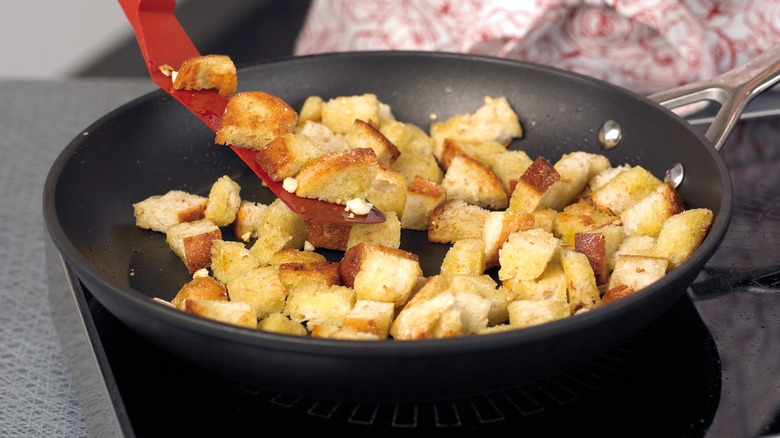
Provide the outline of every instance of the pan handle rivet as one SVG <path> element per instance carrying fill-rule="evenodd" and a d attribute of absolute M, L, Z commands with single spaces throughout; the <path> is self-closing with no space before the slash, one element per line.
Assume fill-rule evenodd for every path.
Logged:
<path fill-rule="evenodd" d="M 680 185 L 683 179 L 684 175 L 684 166 L 680 163 L 675 163 L 672 167 L 665 172 L 664 178 L 664 182 L 676 188 Z"/>
<path fill-rule="evenodd" d="M 599 130 L 598 135 L 599 144 L 603 150 L 610 150 L 618 145 L 622 138 L 622 130 L 619 124 L 614 120 L 607 120 Z"/>

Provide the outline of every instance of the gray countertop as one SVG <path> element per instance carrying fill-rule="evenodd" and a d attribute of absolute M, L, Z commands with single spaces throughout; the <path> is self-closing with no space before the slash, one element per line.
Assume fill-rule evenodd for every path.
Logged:
<path fill-rule="evenodd" d="M 5 226 L 0 227 L 0 371 L 0 435 L 7 438 L 22 437 L 81 437 L 89 435 L 50 314 L 49 290 L 46 278 L 44 242 L 44 225 L 41 213 L 41 198 L 44 181 L 52 163 L 63 148 L 86 127 L 109 111 L 155 88 L 148 80 L 111 80 L 38 81 L 22 80 L 0 81 L 0 148 L 2 155 L 0 162 L 0 215 Z"/>

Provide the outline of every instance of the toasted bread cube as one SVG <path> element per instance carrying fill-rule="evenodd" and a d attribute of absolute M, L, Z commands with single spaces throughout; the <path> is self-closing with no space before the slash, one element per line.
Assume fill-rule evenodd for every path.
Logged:
<path fill-rule="evenodd" d="M 306 336 L 308 332 L 305 327 L 301 323 L 293 321 L 283 314 L 276 312 L 278 313 L 272 313 L 262 320 L 258 322 L 257 327 L 260 330 L 278 333 L 302 336 Z"/>
<path fill-rule="evenodd" d="M 345 340 L 362 340 L 360 341 L 370 340 L 377 341 L 381 339 L 378 335 L 371 333 L 357 331 L 357 330 L 350 326 L 344 326 L 340 327 L 331 325 L 311 325 L 311 336 L 315 338 L 323 338 Z"/>
<path fill-rule="evenodd" d="M 245 327 L 255 329 L 257 325 L 257 319 L 251 305 L 245 302 L 227 301 L 200 300 L 196 299 L 189 299 L 185 301 L 185 311 L 199 316 L 226 323 Z"/>
<path fill-rule="evenodd" d="M 307 121 L 321 122 L 322 113 L 322 109 L 324 105 L 324 101 L 321 97 L 313 95 L 306 98 L 299 112 L 299 125 L 303 125 Z"/>
<path fill-rule="evenodd" d="M 455 297 L 457 306 L 460 313 L 461 325 L 461 336 L 476 334 L 487 327 L 489 322 L 489 317 L 492 304 L 491 300 L 480 295 L 468 292 L 452 291 Z"/>
<path fill-rule="evenodd" d="M 240 192 L 240 186 L 228 176 L 224 175 L 217 180 L 211 187 L 206 208 L 204 214 L 205 218 L 209 220 L 218 226 L 223 227 L 231 224 L 235 219 L 241 203 Z"/>
<path fill-rule="evenodd" d="M 574 241 L 574 245 L 575 251 L 584 254 L 588 260 L 595 279 L 598 285 L 604 284 L 608 281 L 609 268 L 606 245 L 606 235 L 596 232 L 591 233 L 585 232 L 575 234 Z"/>
<path fill-rule="evenodd" d="M 259 236 L 250 249 L 250 251 L 262 265 L 267 264 L 275 253 L 284 248 L 302 248 L 307 236 L 306 224 L 302 217 L 293 212 L 281 200 L 277 199 L 266 208 L 259 232 Z"/>
<path fill-rule="evenodd" d="M 464 155 L 488 166 L 491 161 L 492 156 L 507 152 L 506 147 L 499 143 L 492 141 L 471 142 L 465 141 L 460 141 L 449 138 L 444 138 L 442 154 L 439 163 L 443 169 L 447 170 L 455 157 L 459 155 Z"/>
<path fill-rule="evenodd" d="M 208 268 L 211 263 L 211 249 L 213 241 L 222 239 L 221 231 L 216 225 L 206 219 L 202 219 L 197 221 L 175 224 L 167 228 L 166 233 L 166 241 L 174 252 L 186 265 L 191 274 L 203 268 Z"/>
<path fill-rule="evenodd" d="M 208 275 L 201 277 L 195 277 L 181 288 L 170 304 L 179 309 L 184 310 L 185 301 L 189 299 L 227 301 L 228 297 L 227 291 L 224 285 Z"/>
<path fill-rule="evenodd" d="M 317 199 L 338 204 L 345 205 L 347 201 L 357 198 L 362 200 L 366 198 L 371 184 L 378 173 L 379 167 L 375 152 L 369 148 L 361 148 L 325 154 L 302 168 L 295 178 L 297 182 L 297 188 L 295 192 L 298 196 Z"/>
<path fill-rule="evenodd" d="M 455 242 L 447 252 L 442 262 L 440 275 L 445 281 L 449 282 L 453 276 L 460 274 L 473 275 L 482 275 L 485 270 L 485 243 L 480 239 L 464 239 Z"/>
<path fill-rule="evenodd" d="M 616 176 L 622 172 L 631 169 L 631 165 L 626 164 L 615 167 L 609 167 L 603 170 L 591 178 L 586 188 L 583 193 L 588 196 L 611 180 Z"/>
<path fill-rule="evenodd" d="M 510 197 L 508 210 L 517 212 L 530 213 L 534 211 L 541 203 L 544 196 L 553 184 L 559 180 L 560 176 L 554 166 L 542 157 L 538 157 L 525 171 L 518 180 Z"/>
<path fill-rule="evenodd" d="M 338 263 L 322 261 L 323 262 L 296 262 L 284 263 L 278 267 L 278 275 L 283 284 L 288 290 L 299 286 L 307 281 L 312 281 L 324 284 L 329 286 L 336 285 L 341 285 Z"/>
<path fill-rule="evenodd" d="M 499 261 L 499 251 L 508 238 L 511 233 L 515 232 L 528 230 L 535 227 L 535 223 L 534 216 L 528 213 L 521 213 L 505 211 L 497 211 L 489 213 L 486 219 L 482 239 L 485 245 L 485 262 L 486 268 L 494 267 L 498 265 Z"/>
<path fill-rule="evenodd" d="M 172 87 L 176 90 L 184 90 L 199 91 L 205 89 L 217 89 L 219 95 L 226 96 L 235 93 L 237 86 L 237 75 L 235 65 L 229 57 L 224 55 L 215 55 L 211 55 L 199 56 L 185 59 L 173 79 Z"/>
<path fill-rule="evenodd" d="M 501 182 L 503 187 L 507 194 L 513 193 L 516 185 L 520 178 L 533 162 L 524 151 L 518 150 L 507 150 L 502 153 L 488 155 L 484 157 L 484 161 L 495 173 Z"/>
<path fill-rule="evenodd" d="M 611 274 L 607 289 L 612 289 L 620 285 L 625 285 L 636 291 L 646 287 L 661 278 L 666 274 L 669 263 L 668 259 L 657 257 L 652 257 L 625 255 L 620 255 L 617 259 L 614 269 Z"/>
<path fill-rule="evenodd" d="M 431 214 L 428 225 L 428 239 L 430 242 L 443 243 L 453 243 L 459 240 L 466 239 L 480 239 L 484 233 L 484 227 L 489 211 L 478 206 L 468 204 L 461 200 L 453 199 L 445 202 L 435 209 Z"/>
<path fill-rule="evenodd" d="M 260 203 L 242 200 L 236 213 L 236 217 L 232 224 L 232 229 L 235 236 L 245 242 L 249 242 L 250 239 L 258 237 L 263 215 L 267 206 Z"/>
<path fill-rule="evenodd" d="M 279 97 L 258 91 L 236 93 L 228 102 L 214 143 L 251 149 L 260 150 L 273 140 L 285 134 L 294 132 L 297 125 L 298 115 L 290 106 Z"/>
<path fill-rule="evenodd" d="M 370 333 L 375 335 L 382 340 L 388 338 L 390 327 L 395 315 L 395 308 L 393 303 L 358 299 L 350 313 L 346 315 L 343 324 L 344 328 L 350 328 L 362 333 Z"/>
<path fill-rule="evenodd" d="M 488 275 L 471 275 L 455 274 L 449 281 L 448 290 L 474 294 L 486 299 L 490 302 L 490 308 L 488 314 L 488 325 L 491 326 L 504 323 L 508 321 L 507 305 L 514 300 L 513 294 L 505 287 L 499 287 L 493 279 Z"/>
<path fill-rule="evenodd" d="M 439 184 L 443 181 L 444 173 L 440 167 L 435 157 L 431 154 L 426 154 L 409 151 L 401 154 L 391 166 L 391 167 L 399 172 L 410 182 L 417 176 L 423 177 Z"/>
<path fill-rule="evenodd" d="M 423 231 L 428 229 L 429 220 L 433 212 L 446 201 L 446 190 L 440 185 L 433 181 L 420 176 L 415 176 L 411 183 L 407 186 L 404 209 L 401 215 L 401 228 L 406 229 L 419 230 Z"/>
<path fill-rule="evenodd" d="M 151 196 L 142 201 L 133 204 L 136 225 L 141 228 L 161 232 L 165 232 L 168 227 L 178 223 L 195 221 L 203 218 L 208 199 L 204 197 L 177 190 L 171 190 L 165 194 Z"/>
<path fill-rule="evenodd" d="M 367 94 L 351 96 L 342 96 L 326 101 L 322 108 L 322 123 L 336 133 L 345 134 L 350 130 L 355 120 L 360 120 L 371 125 L 379 127 L 379 113 L 380 103 L 376 95 L 368 93 Z"/>
<path fill-rule="evenodd" d="M 648 171 L 640 166 L 635 166 L 618 174 L 590 195 L 591 202 L 599 209 L 619 216 L 625 211 L 636 204 L 657 189 L 663 182 L 654 176 Z"/>
<path fill-rule="evenodd" d="M 554 166 L 561 178 L 549 188 L 542 201 L 543 205 L 559 211 L 572 202 L 586 187 L 590 179 L 605 169 L 612 166 L 606 156 L 582 152 L 572 152 L 563 156 Z"/>
<path fill-rule="evenodd" d="M 380 120 L 379 130 L 389 141 L 395 145 L 401 154 L 414 153 L 424 155 L 433 155 L 433 141 L 427 133 L 422 129 L 414 124 L 401 122 L 393 120 Z"/>
<path fill-rule="evenodd" d="M 341 279 L 343 285 L 353 288 L 355 279 L 367 255 L 374 251 L 380 251 L 387 254 L 390 258 L 407 259 L 419 264 L 419 259 L 417 255 L 410 252 L 399 249 L 381 245 L 360 243 L 347 250 L 339 264 L 339 271 Z"/>
<path fill-rule="evenodd" d="M 290 290 L 283 312 L 294 321 L 305 322 L 307 326 L 316 325 L 326 325 L 341 326 L 345 317 L 352 309 L 356 300 L 356 294 L 353 289 L 342 286 L 329 286 L 316 282 L 306 282 L 300 286 Z"/>
<path fill-rule="evenodd" d="M 242 242 L 238 242 L 221 240 L 217 240 L 212 243 L 211 252 L 211 269 L 214 277 L 223 283 L 227 283 L 247 271 L 260 266 L 260 262 L 254 257 L 246 246 Z"/>
<path fill-rule="evenodd" d="M 457 155 L 452 160 L 441 184 L 447 192 L 447 199 L 460 199 L 470 204 L 493 210 L 504 209 L 508 206 L 508 197 L 500 181 L 490 168 L 473 159 L 463 155 Z"/>
<path fill-rule="evenodd" d="M 507 146 L 515 138 L 522 137 L 522 129 L 517 116 L 505 97 L 492 98 L 485 95 L 484 105 L 472 113 L 455 115 L 444 122 L 433 123 L 430 128 L 430 134 L 434 141 L 434 153 L 439 160 L 442 156 L 444 140 L 448 138 L 463 141 L 493 141 Z"/>
<path fill-rule="evenodd" d="M 383 212 L 393 211 L 400 218 L 402 217 L 406 201 L 407 191 L 407 182 L 405 177 L 400 173 L 386 165 L 380 164 L 377 175 L 371 184 L 367 197 L 368 201 L 378 209 Z"/>
<path fill-rule="evenodd" d="M 416 287 L 418 278 L 423 275 L 417 257 L 405 252 L 377 245 L 366 250 L 353 281 L 353 286 L 359 299 L 387 302 L 392 302 L 398 308 L 402 307 L 410 297 L 412 290 Z"/>
<path fill-rule="evenodd" d="M 325 153 L 310 137 L 300 134 L 287 133 L 273 140 L 257 153 L 256 160 L 260 166 L 269 176 L 273 181 L 282 181 L 289 177 L 293 177 L 306 165 L 310 163 Z"/>
<path fill-rule="evenodd" d="M 362 120 L 356 119 L 350 129 L 345 135 L 345 139 L 348 145 L 353 149 L 364 148 L 370 148 L 374 150 L 379 162 L 386 165 L 390 165 L 399 157 L 400 153 L 396 146 L 389 141 L 378 129 Z"/>
<path fill-rule="evenodd" d="M 568 299 L 572 312 L 574 313 L 582 309 L 592 309 L 600 304 L 600 292 L 598 288 L 593 270 L 586 255 L 576 251 L 565 249 L 561 251 L 561 263 L 566 279 L 566 284 Z"/>
<path fill-rule="evenodd" d="M 509 304 L 508 307 L 510 326 L 517 328 L 532 326 L 564 318 L 571 315 L 569 304 L 565 301 L 555 300 L 518 300 Z"/>
<path fill-rule="evenodd" d="M 397 316 L 391 325 L 390 334 L 396 340 L 415 340 L 424 339 L 447 338 L 458 336 L 462 333 L 463 323 L 461 317 L 460 307 L 457 302 L 455 296 L 449 292 L 444 292 L 425 300 L 421 300 L 413 305 L 405 307 Z"/>
<path fill-rule="evenodd" d="M 582 200 L 565 207 L 562 212 L 557 214 L 553 223 L 553 234 L 560 238 L 566 245 L 574 245 L 574 236 L 578 233 L 588 232 L 607 225 L 616 225 L 620 223 L 619 218 L 609 213 L 603 212 L 597 209 L 588 200 Z"/>
<path fill-rule="evenodd" d="M 540 275 L 533 279 L 520 279 L 516 277 L 502 280 L 502 285 L 509 290 L 517 300 L 556 300 L 566 302 L 568 301 L 567 292 L 567 278 L 563 269 L 561 261 L 561 257 L 556 255 L 549 261 Z"/>
<path fill-rule="evenodd" d="M 539 206 L 532 213 L 534 221 L 534 228 L 540 229 L 545 231 L 549 233 L 553 233 L 553 228 L 554 222 L 558 214 L 557 211 L 547 207 Z"/>
<path fill-rule="evenodd" d="M 308 263 L 325 262 L 327 261 L 325 256 L 317 252 L 300 250 L 296 248 L 283 248 L 276 253 L 269 259 L 268 264 L 278 269 L 282 265 L 288 263 Z"/>
<path fill-rule="evenodd" d="M 609 270 L 613 270 L 618 256 L 624 255 L 654 256 L 655 238 L 643 235 L 639 235 L 637 236 L 626 236 L 622 241 L 617 249 L 608 260 Z"/>
<path fill-rule="evenodd" d="M 512 233 L 499 251 L 500 268 L 498 274 L 500 280 L 512 279 L 519 280 L 533 280 L 540 276 L 544 271 L 548 263 L 560 248 L 560 241 L 551 234 L 543 230 L 531 229 Z"/>
<path fill-rule="evenodd" d="M 307 239 L 314 247 L 343 251 L 347 250 L 351 230 L 353 225 L 348 223 L 322 222 L 306 219 L 305 222 L 307 233 Z"/>
<path fill-rule="evenodd" d="M 684 262 L 699 247 L 711 225 L 714 217 L 711 210 L 704 208 L 697 208 L 684 211 L 665 220 L 657 238 L 653 252 L 656 257 L 662 257 L 669 260 L 669 270 L 674 269 Z"/>
<path fill-rule="evenodd" d="M 635 204 L 624 211 L 620 216 L 626 234 L 631 235 L 645 235 L 657 238 L 663 223 L 666 219 L 684 210 L 683 200 L 677 191 L 670 184 L 661 184 L 650 194 Z"/>
<path fill-rule="evenodd" d="M 601 299 L 601 304 L 603 305 L 612 302 L 629 295 L 636 291 L 632 288 L 626 285 L 621 284 L 612 289 L 608 289 L 604 294 Z"/>
<path fill-rule="evenodd" d="M 270 266 L 263 266 L 252 269 L 233 279 L 226 285 L 231 301 L 245 302 L 251 305 L 257 319 L 262 319 L 273 313 L 280 312 L 284 307 L 288 292 L 282 283 L 276 270 Z"/>
<path fill-rule="evenodd" d="M 371 244 L 376 244 L 394 248 L 400 248 L 401 230 L 400 221 L 394 211 L 389 211 L 385 213 L 386 220 L 380 223 L 370 224 L 354 224 L 350 230 L 347 246 L 348 249 L 360 243 Z"/>
<path fill-rule="evenodd" d="M 312 140 L 317 147 L 325 153 L 348 150 L 349 146 L 346 141 L 343 135 L 335 133 L 328 127 L 320 123 L 308 120 L 297 127 L 295 133 L 307 137 Z"/>

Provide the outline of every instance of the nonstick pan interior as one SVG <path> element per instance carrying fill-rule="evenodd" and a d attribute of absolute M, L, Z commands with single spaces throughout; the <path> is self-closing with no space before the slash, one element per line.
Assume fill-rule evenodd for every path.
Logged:
<path fill-rule="evenodd" d="M 360 400 L 415 400 L 460 397 L 527 381 L 571 366 L 621 342 L 651 322 L 680 297 L 722 240 L 731 214 L 731 186 L 724 162 L 704 138 L 678 117 L 638 95 L 592 79 L 546 67 L 514 61 L 457 54 L 382 52 L 339 54 L 294 58 L 249 66 L 239 70 L 239 91 L 259 90 L 278 95 L 297 109 L 309 94 L 324 97 L 372 93 L 391 106 L 397 119 L 428 129 L 430 122 L 477 109 L 485 96 L 506 96 L 519 116 L 525 135 L 510 147 L 525 150 L 531 158 L 541 155 L 554 163 L 564 153 L 578 150 L 605 154 L 614 164 L 641 165 L 660 177 L 673 163 L 682 162 L 687 175 L 679 190 L 688 207 L 708 207 L 716 214 L 708 237 L 692 258 L 654 285 L 617 302 L 564 320 L 511 332 L 465 338 L 408 342 L 366 342 L 300 338 L 233 327 L 170 309 L 149 299 L 155 297 L 170 299 L 191 276 L 165 242 L 165 235 L 136 228 L 131 204 L 175 188 L 206 195 L 213 181 L 226 174 L 242 185 L 241 198 L 268 203 L 275 198 L 228 148 L 213 143 L 214 133 L 163 91 L 150 93 L 104 116 L 68 145 L 52 167 L 44 191 L 44 217 L 55 244 L 89 290 L 123 322 L 157 344 L 208 369 L 238 380 L 285 392 L 326 398 Z M 448 246 L 427 243 L 425 233 L 404 231 L 402 248 L 419 254 L 425 275 L 436 275 Z M 624 139 L 616 149 L 602 152 L 597 141 L 598 127 L 611 118 L 621 123 Z M 342 253 L 325 251 L 330 260 L 339 260 Z"/>

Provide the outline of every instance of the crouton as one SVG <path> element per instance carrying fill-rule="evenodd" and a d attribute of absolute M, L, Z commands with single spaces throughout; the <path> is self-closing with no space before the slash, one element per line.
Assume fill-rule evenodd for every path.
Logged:
<path fill-rule="evenodd" d="M 513 294 L 506 288 L 502 286 L 498 286 L 494 280 L 488 275 L 477 275 L 455 274 L 450 278 L 447 290 L 456 292 L 472 293 L 490 301 L 490 308 L 488 314 L 488 325 L 491 326 L 504 323 L 508 320 L 507 306 L 514 298 Z"/>
<path fill-rule="evenodd" d="M 510 291 L 517 300 L 554 300 L 568 302 L 567 291 L 567 278 L 562 266 L 561 257 L 556 254 L 545 266 L 541 274 L 532 279 L 524 279 L 520 277 L 511 277 L 502 280 L 502 285 Z"/>
<path fill-rule="evenodd" d="M 208 200 L 207 198 L 178 190 L 172 190 L 162 195 L 151 196 L 142 201 L 133 204 L 134 214 L 137 226 L 141 228 L 161 232 L 165 232 L 168 227 L 177 223 L 196 221 L 204 218 L 204 213 Z"/>
<path fill-rule="evenodd" d="M 316 146 L 325 153 L 348 150 L 349 146 L 346 141 L 343 135 L 335 133 L 323 124 L 309 120 L 296 127 L 295 134 L 301 135 L 311 139 Z"/>
<path fill-rule="evenodd" d="M 590 198 L 593 204 L 600 210 L 619 216 L 624 212 L 657 189 L 663 182 L 654 176 L 648 171 L 640 166 L 636 166 L 619 173 L 598 189 L 591 193 Z"/>
<path fill-rule="evenodd" d="M 250 239 L 258 237 L 260 225 L 267 205 L 246 200 L 242 200 L 236 213 L 236 217 L 231 226 L 234 234 L 237 238 L 248 243 Z"/>
<path fill-rule="evenodd" d="M 301 323 L 293 321 L 286 316 L 280 313 L 272 313 L 262 320 L 258 322 L 257 327 L 260 330 L 271 332 L 294 335 L 301 336 L 306 336 L 308 332 L 305 327 Z"/>
<path fill-rule="evenodd" d="M 386 165 L 390 165 L 399 157 L 400 153 L 396 146 L 389 141 L 378 129 L 362 120 L 356 119 L 353 124 L 344 137 L 348 145 L 353 149 L 364 148 L 370 148 L 374 150 L 379 162 Z"/>
<path fill-rule="evenodd" d="M 281 281 L 285 288 L 292 289 L 301 285 L 307 281 L 313 281 L 330 286 L 335 285 L 341 285 L 339 270 L 339 263 L 322 261 L 320 262 L 290 262 L 282 264 L 278 267 L 278 274 Z"/>
<path fill-rule="evenodd" d="M 351 96 L 342 96 L 326 101 L 323 105 L 321 112 L 321 122 L 335 133 L 346 134 L 353 125 L 355 120 L 360 120 L 375 127 L 379 127 L 379 113 L 380 103 L 376 95 L 368 93 L 367 94 Z"/>
<path fill-rule="evenodd" d="M 588 232 L 607 225 L 616 225 L 620 223 L 620 219 L 612 214 L 600 211 L 587 200 L 581 200 L 577 202 L 564 207 L 563 211 L 557 214 L 553 222 L 553 234 L 560 238 L 566 245 L 574 245 L 574 236 L 578 233 Z"/>
<path fill-rule="evenodd" d="M 662 257 L 669 260 L 669 270 L 674 269 L 684 262 L 699 247 L 711 225 L 714 217 L 711 210 L 704 208 L 697 208 L 684 211 L 665 220 L 657 237 L 653 251 L 655 257 Z"/>
<path fill-rule="evenodd" d="M 415 176 L 411 183 L 407 186 L 404 207 L 401 217 L 401 227 L 404 229 L 421 230 L 427 230 L 430 217 L 433 212 L 446 201 L 446 190 L 440 185 L 430 180 L 420 176 Z"/>
<path fill-rule="evenodd" d="M 197 221 L 175 224 L 167 228 L 166 233 L 166 241 L 177 256 L 183 261 L 190 273 L 193 273 L 203 268 L 208 268 L 211 263 L 211 250 L 212 242 L 222 238 L 220 229 L 214 224 L 206 219 L 202 219 Z"/>
<path fill-rule="evenodd" d="M 284 248 L 302 248 L 307 236 L 306 224 L 302 217 L 293 212 L 281 200 L 277 199 L 266 208 L 259 231 L 259 236 L 249 250 L 262 265 L 267 264 L 275 253 Z"/>
<path fill-rule="evenodd" d="M 440 276 L 448 283 L 453 277 L 458 274 L 475 275 L 482 275 L 485 270 L 485 243 L 480 239 L 463 239 L 455 242 L 447 252 L 443 260 L 440 270 Z"/>
<path fill-rule="evenodd" d="M 630 255 L 653 256 L 654 254 L 655 238 L 643 235 L 636 236 L 626 236 L 622 241 L 618 248 L 608 260 L 609 270 L 614 269 L 617 257 L 620 255 Z"/>
<path fill-rule="evenodd" d="M 270 266 L 262 266 L 246 271 L 226 284 L 230 300 L 236 302 L 245 302 L 251 305 L 257 319 L 262 319 L 273 313 L 280 312 L 284 307 L 288 292 L 282 283 L 276 270 Z"/>
<path fill-rule="evenodd" d="M 635 291 L 631 287 L 621 284 L 612 289 L 608 289 L 604 294 L 601 299 L 601 304 L 603 305 L 612 302 L 629 295 Z"/>
<path fill-rule="evenodd" d="M 423 275 L 416 255 L 400 250 L 379 245 L 361 245 L 355 254 L 344 254 L 348 264 L 341 263 L 345 267 L 341 277 L 353 277 L 352 284 L 358 299 L 388 302 L 392 302 L 398 309 L 405 304 L 417 283 L 418 278 Z M 355 266 L 359 266 L 356 273 L 352 275 Z M 349 264 L 349 259 L 356 260 Z"/>
<path fill-rule="evenodd" d="M 380 339 L 385 339 L 388 337 L 391 324 L 395 314 L 395 309 L 393 303 L 358 299 L 350 312 L 344 317 L 343 327 L 353 329 L 358 332 L 374 334 Z"/>
<path fill-rule="evenodd" d="M 594 273 L 589 260 L 585 254 L 567 249 L 561 250 L 561 263 L 566 279 L 566 286 L 569 304 L 573 313 L 583 309 L 592 309 L 600 304 L 600 294 Z"/>
<path fill-rule="evenodd" d="M 175 75 L 172 86 L 174 90 L 182 90 L 199 91 L 205 89 L 217 89 L 219 95 L 226 96 L 235 93 L 237 86 L 237 75 L 235 65 L 229 57 L 224 55 L 213 55 L 208 55 L 193 57 L 184 60 Z"/>
<path fill-rule="evenodd" d="M 298 115 L 288 104 L 278 97 L 270 94 L 258 91 L 236 93 L 227 103 L 220 127 L 216 133 L 215 143 L 251 149 L 260 150 L 273 140 L 285 134 L 294 132 L 297 124 Z"/>
<path fill-rule="evenodd" d="M 534 221 L 534 228 L 540 229 L 545 231 L 549 233 L 553 233 L 553 228 L 554 222 L 558 215 L 558 213 L 556 210 L 546 207 L 542 206 L 538 206 L 532 213 Z"/>
<path fill-rule="evenodd" d="M 366 198 L 371 184 L 378 172 L 379 168 L 375 152 L 369 148 L 361 148 L 344 151 L 328 153 L 316 159 L 302 168 L 295 178 L 297 182 L 297 188 L 295 192 L 298 196 L 317 199 L 338 204 L 345 205 L 347 201 L 358 198 L 362 200 Z"/>
<path fill-rule="evenodd" d="M 288 263 L 310 263 L 325 262 L 327 261 L 325 256 L 319 253 L 312 251 L 303 251 L 296 248 L 283 248 L 271 256 L 268 262 L 268 264 L 278 269 L 282 265 Z"/>
<path fill-rule="evenodd" d="M 666 273 L 669 263 L 666 258 L 626 255 L 619 255 L 617 259 L 614 269 L 611 274 L 607 289 L 612 289 L 620 285 L 625 285 L 636 291 L 640 290 L 663 277 Z"/>
<path fill-rule="evenodd" d="M 305 322 L 307 327 L 313 325 L 326 325 L 341 326 L 345 317 L 352 309 L 356 300 L 356 295 L 353 289 L 342 286 L 329 286 L 316 282 L 306 282 L 300 286 L 290 290 L 283 312 L 295 322 Z"/>
<path fill-rule="evenodd" d="M 509 320 L 510 326 L 517 328 L 532 326 L 564 318 L 571 315 L 569 304 L 565 301 L 555 300 L 518 300 L 508 304 Z"/>
<path fill-rule="evenodd" d="M 576 233 L 574 237 L 574 245 L 575 251 L 584 254 L 588 260 L 595 277 L 597 284 L 604 284 L 608 281 L 609 268 L 606 250 L 606 237 L 600 233 Z"/>
<path fill-rule="evenodd" d="M 440 167 L 435 157 L 431 154 L 424 154 L 416 152 L 406 152 L 401 154 L 391 166 L 391 167 L 399 172 L 410 182 L 417 176 L 423 177 L 439 184 L 443 181 L 444 173 Z"/>
<path fill-rule="evenodd" d="M 540 276 L 544 271 L 548 263 L 553 257 L 560 247 L 560 241 L 551 234 L 545 231 L 537 229 L 526 230 L 512 233 L 499 251 L 500 268 L 498 274 L 500 280 L 512 279 L 519 280 L 533 280 Z"/>
<path fill-rule="evenodd" d="M 377 175 L 371 184 L 367 197 L 368 202 L 372 204 L 378 209 L 383 212 L 394 211 L 398 218 L 402 218 L 406 201 L 407 191 L 407 180 L 402 174 L 391 168 L 380 163 Z"/>
<path fill-rule="evenodd" d="M 179 309 L 184 310 L 185 301 L 189 299 L 207 300 L 228 301 L 228 296 L 227 291 L 224 285 L 213 278 L 209 276 L 203 276 L 201 277 L 195 277 L 181 288 L 170 304 Z"/>
<path fill-rule="evenodd" d="M 433 141 L 427 133 L 422 129 L 414 124 L 401 122 L 393 120 L 380 120 L 379 130 L 390 142 L 394 144 L 401 154 L 406 154 L 433 155 Z"/>
<path fill-rule="evenodd" d="M 185 311 L 197 315 L 214 320 L 234 325 L 255 329 L 257 326 L 257 319 L 251 305 L 244 302 L 189 299 L 185 301 Z"/>
<path fill-rule="evenodd" d="M 495 211 L 488 214 L 485 222 L 482 239 L 485 246 L 485 262 L 486 268 L 494 267 L 498 265 L 499 261 L 499 251 L 511 233 L 515 232 L 528 230 L 534 227 L 535 223 L 534 216 L 530 214 L 505 211 Z"/>
<path fill-rule="evenodd" d="M 584 190 L 591 178 L 610 166 L 610 162 L 605 156 L 583 152 L 573 152 L 562 156 L 560 160 L 555 163 L 554 167 L 560 176 L 559 180 L 555 182 L 545 194 L 541 204 L 559 211 L 569 204 Z"/>
<path fill-rule="evenodd" d="M 464 155 L 477 161 L 485 165 L 489 165 L 491 156 L 507 152 L 506 147 L 499 143 L 492 141 L 472 142 L 455 140 L 450 138 L 445 138 L 443 144 L 443 148 L 439 164 L 444 170 L 448 169 L 453 159 L 459 155 Z"/>
<path fill-rule="evenodd" d="M 508 210 L 525 213 L 531 213 L 540 205 L 544 196 L 553 184 L 559 180 L 560 176 L 553 166 L 544 158 L 540 156 L 530 165 L 520 177 L 515 186 L 510 197 Z"/>
<path fill-rule="evenodd" d="M 645 235 L 653 237 L 657 237 L 665 220 L 670 217 L 683 211 L 684 207 L 682 199 L 678 192 L 670 184 L 660 184 L 654 191 L 638 202 L 624 211 L 620 216 L 621 221 L 623 225 L 625 233 L 629 235 Z"/>
<path fill-rule="evenodd" d="M 444 338 L 459 336 L 463 333 L 463 319 L 461 313 L 461 308 L 454 294 L 449 292 L 444 292 L 434 296 L 429 299 L 420 301 L 411 306 L 405 307 L 397 316 L 391 326 L 390 333 L 395 340 L 410 340 Z"/>
<path fill-rule="evenodd" d="M 624 164 L 616 167 L 609 167 L 603 170 L 591 178 L 583 194 L 589 196 L 591 193 L 600 188 L 620 173 L 624 171 L 628 170 L 632 167 L 628 164 Z"/>
<path fill-rule="evenodd" d="M 430 242 L 443 243 L 453 243 L 462 239 L 480 239 L 484 233 L 484 227 L 489 211 L 478 206 L 468 204 L 461 200 L 453 199 L 445 202 L 435 209 L 431 214 L 428 226 L 428 239 Z"/>
<path fill-rule="evenodd" d="M 517 182 L 524 173 L 533 162 L 524 151 L 518 150 L 507 150 L 501 153 L 491 154 L 483 157 L 484 163 L 490 167 L 502 183 L 502 185 L 507 194 L 513 193 Z"/>
<path fill-rule="evenodd" d="M 380 223 L 368 224 L 355 224 L 351 227 L 347 244 L 347 249 L 361 243 L 370 244 L 377 244 L 399 249 L 401 238 L 401 228 L 400 221 L 394 211 L 389 211 L 385 213 L 385 221 Z"/>
<path fill-rule="evenodd" d="M 247 271 L 260 266 L 260 262 L 253 256 L 249 250 L 243 243 L 239 242 L 220 240 L 216 240 L 212 243 L 211 252 L 211 269 L 214 277 L 223 283 L 227 283 L 238 276 Z"/>
<path fill-rule="evenodd" d="M 211 187 L 206 208 L 204 212 L 204 217 L 220 227 L 228 226 L 235 220 L 237 212 L 241 204 L 240 191 L 240 186 L 228 176 L 224 175 L 217 180 Z"/>
<path fill-rule="evenodd" d="M 287 133 L 273 140 L 257 153 L 256 160 L 260 166 L 269 176 L 273 181 L 282 181 L 289 177 L 293 177 L 306 165 L 325 153 L 320 147 L 315 144 L 313 140 L 307 136 L 300 134 Z"/>
<path fill-rule="evenodd" d="M 307 121 L 321 122 L 322 110 L 324 103 L 323 99 L 321 97 L 312 95 L 306 98 L 299 112 L 299 125 L 303 125 Z"/>
<path fill-rule="evenodd" d="M 306 219 L 305 223 L 307 234 L 307 240 L 313 245 L 318 248 L 322 248 L 343 251 L 347 250 L 351 230 L 353 225 L 348 223 L 323 222 Z"/>
<path fill-rule="evenodd" d="M 496 210 L 506 208 L 508 204 L 508 197 L 499 179 L 491 169 L 478 161 L 463 155 L 458 155 L 453 158 L 441 184 L 447 192 L 447 199 L 460 199 L 470 204 L 477 205 L 484 208 Z"/>

